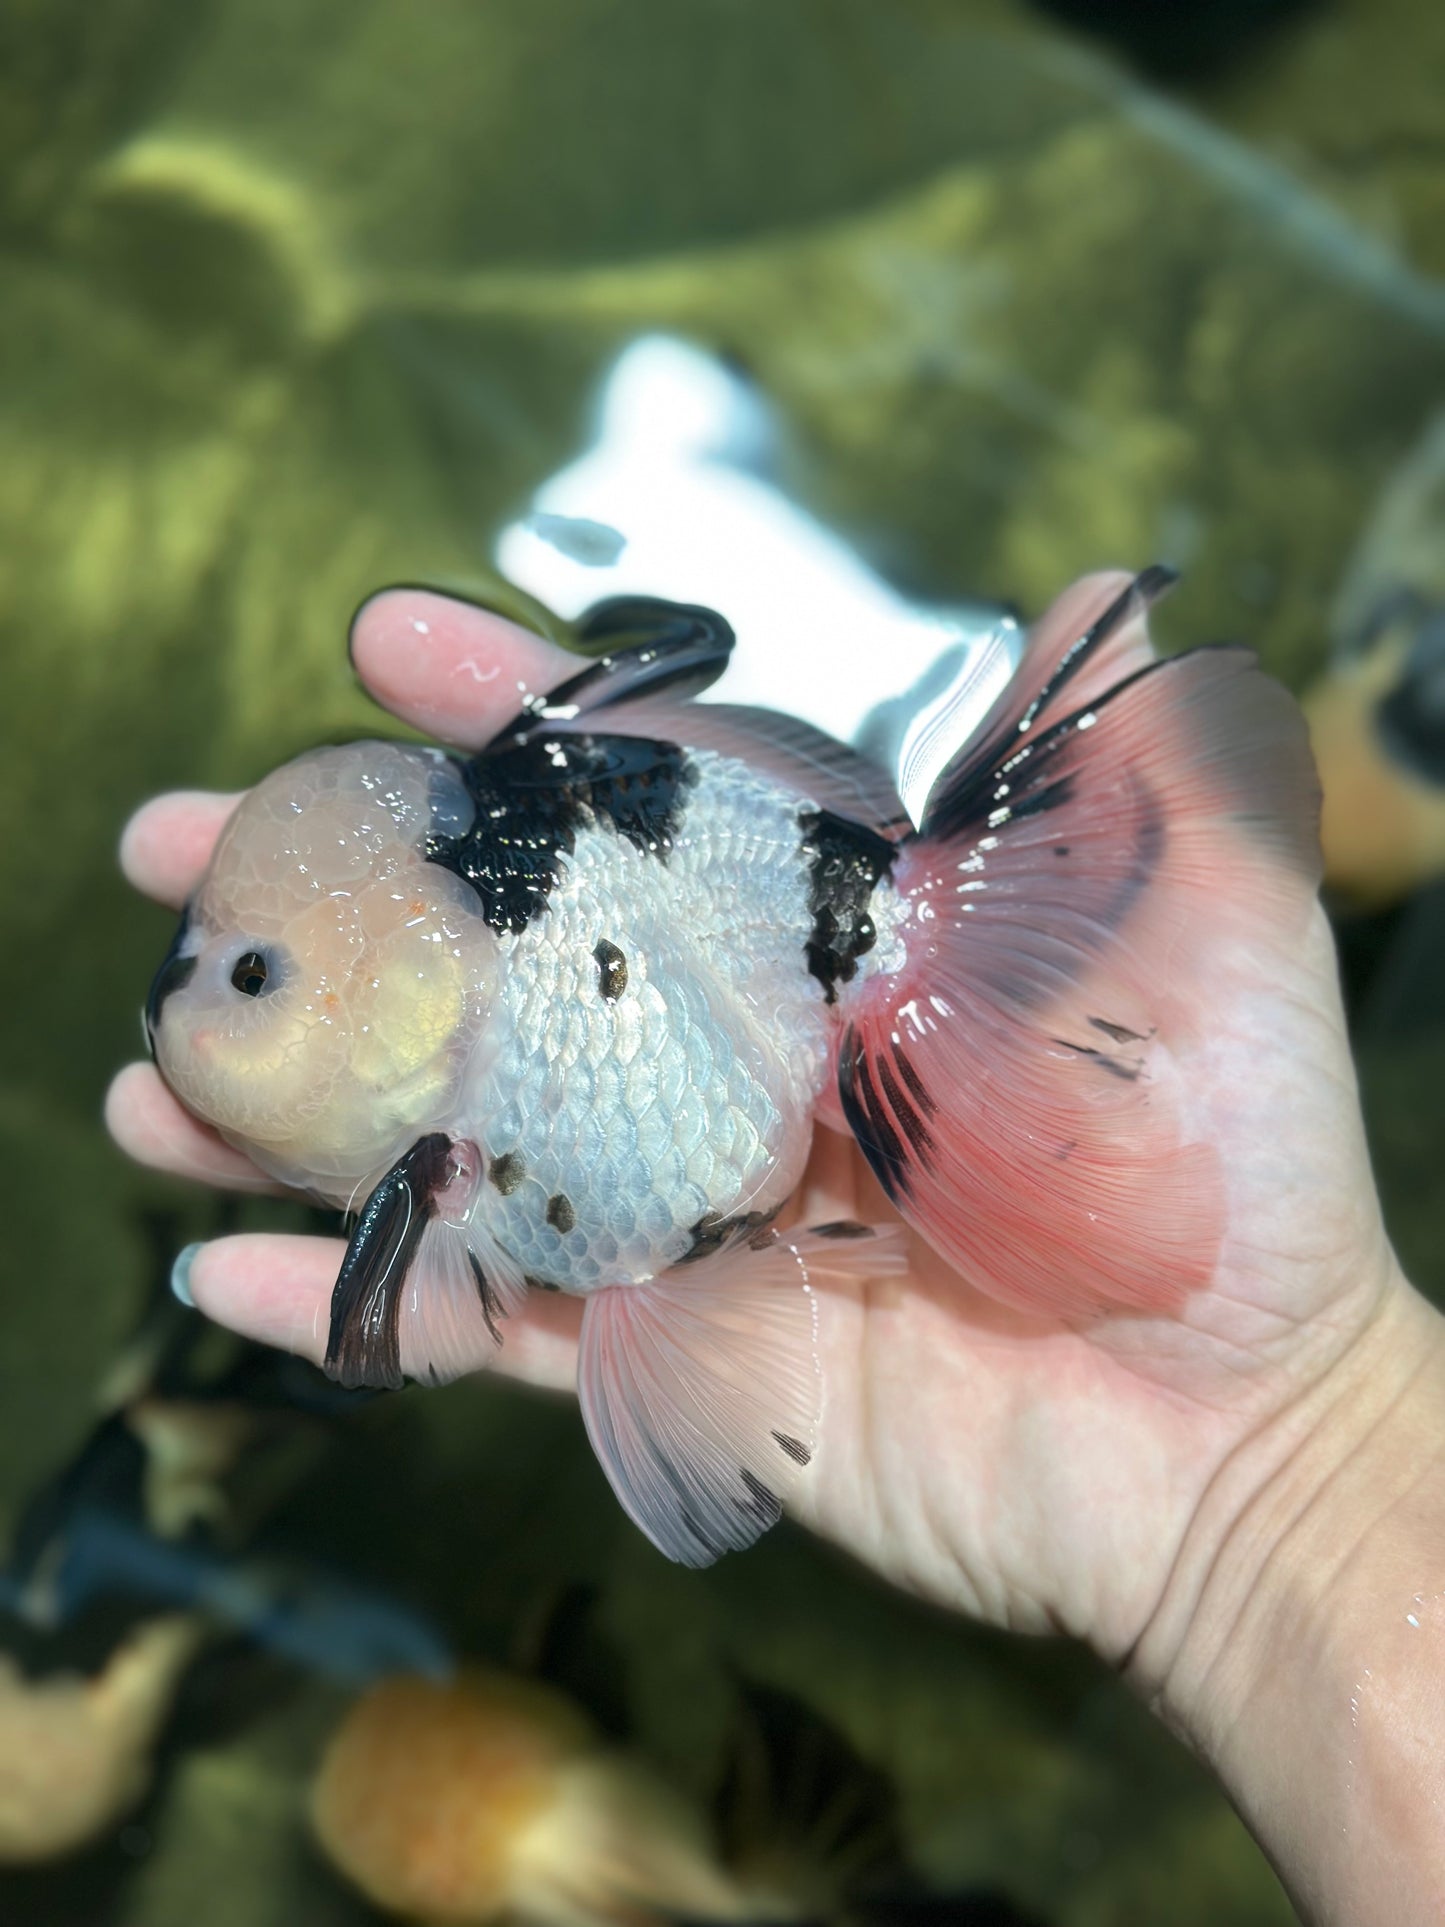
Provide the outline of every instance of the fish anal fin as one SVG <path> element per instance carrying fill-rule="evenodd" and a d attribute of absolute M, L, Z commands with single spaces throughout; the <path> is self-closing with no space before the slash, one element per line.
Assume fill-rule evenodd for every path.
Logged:
<path fill-rule="evenodd" d="M 819 1232 L 759 1232 L 731 1243 L 703 1262 L 679 1266 L 646 1284 L 605 1288 L 589 1296 L 583 1320 L 578 1384 L 584 1420 L 595 1450 L 624 1509 L 654 1545 L 682 1565 L 705 1566 L 727 1551 L 745 1547 L 777 1521 L 814 1451 L 820 1404 L 815 1295 L 829 1276 L 893 1273 L 903 1262 L 901 1232 L 870 1227 L 825 1227 Z"/>

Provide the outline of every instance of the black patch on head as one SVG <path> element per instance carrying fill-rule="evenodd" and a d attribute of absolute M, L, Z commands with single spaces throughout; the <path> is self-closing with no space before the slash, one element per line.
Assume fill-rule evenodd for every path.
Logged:
<path fill-rule="evenodd" d="M 801 1466 L 809 1465 L 812 1455 L 808 1448 L 799 1440 L 774 1428 L 770 1435 L 788 1457 Z"/>
<path fill-rule="evenodd" d="M 549 1198 L 546 1209 L 546 1221 L 562 1235 L 566 1235 L 573 1230 L 576 1220 L 574 1208 L 565 1194 L 557 1193 Z"/>
<path fill-rule="evenodd" d="M 395 1163 L 370 1194 L 359 1216 L 333 1290 L 325 1370 L 348 1389 L 363 1385 L 397 1389 L 404 1383 L 399 1354 L 399 1316 L 404 1280 L 434 1209 L 434 1198 L 447 1182 L 451 1144 L 445 1133 L 433 1133 L 421 1139 Z"/>
<path fill-rule="evenodd" d="M 690 1229 L 691 1246 L 676 1262 L 683 1264 L 698 1262 L 745 1241 L 752 1242 L 761 1237 L 764 1245 L 771 1241 L 770 1225 L 776 1211 L 740 1214 L 725 1218 L 713 1210 L 704 1214 Z"/>
<path fill-rule="evenodd" d="M 197 959 L 179 954 L 189 931 L 190 910 L 188 905 L 183 911 L 169 947 L 151 983 L 144 1010 L 145 1029 L 152 1056 L 155 1050 L 155 1039 L 164 1001 L 171 993 L 184 987 L 194 973 Z"/>
<path fill-rule="evenodd" d="M 468 881 L 479 897 L 484 918 L 496 931 L 518 933 L 544 908 L 564 857 L 572 853 L 579 828 L 596 823 L 609 825 L 640 850 L 666 860 L 685 809 L 686 792 L 696 781 L 696 768 L 679 745 L 649 738 L 548 732 L 512 745 L 491 749 L 457 766 L 476 810 L 472 826 L 461 836 L 431 836 L 426 857 Z"/>
<path fill-rule="evenodd" d="M 624 953 L 614 944 L 605 938 L 599 940 L 593 951 L 593 956 L 598 966 L 600 994 L 606 1002 L 615 1002 L 627 988 L 628 974 Z"/>
<path fill-rule="evenodd" d="M 874 1237 L 873 1228 L 856 1221 L 842 1220 L 809 1227 L 814 1236 L 838 1240 L 854 1240 Z"/>
<path fill-rule="evenodd" d="M 526 1173 L 525 1161 L 519 1152 L 512 1151 L 490 1159 L 488 1170 L 488 1181 L 504 1196 L 510 1196 L 524 1180 Z"/>
<path fill-rule="evenodd" d="M 823 984 L 828 1002 L 836 1001 L 836 983 L 850 981 L 856 972 L 857 960 L 874 946 L 878 934 L 869 909 L 878 880 L 891 871 L 897 847 L 871 830 L 825 810 L 802 812 L 798 818 L 803 852 L 810 868 L 810 909 L 814 923 L 805 946 L 808 971 Z"/>

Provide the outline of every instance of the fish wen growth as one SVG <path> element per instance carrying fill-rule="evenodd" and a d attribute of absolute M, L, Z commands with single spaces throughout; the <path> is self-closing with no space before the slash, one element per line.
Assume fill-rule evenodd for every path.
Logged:
<path fill-rule="evenodd" d="M 624 1507 L 663 1552 L 695 1565 L 750 1542 L 775 1520 L 813 1455 L 822 1391 L 815 1337 L 818 1290 L 904 1270 L 903 1228 L 846 1221 L 781 1230 L 818 1121 L 852 1131 L 896 1213 L 976 1287 L 1007 1303 L 1076 1323 L 1120 1311 L 1166 1315 L 1211 1278 L 1223 1229 L 1223 1181 L 1211 1146 L 1191 1139 L 1167 1067 L 1193 1023 L 1218 945 L 1270 939 L 1300 923 L 1318 878 L 1317 787 L 1299 710 L 1245 650 L 1219 647 L 1154 661 L 1144 619 L 1170 572 L 1078 583 L 1039 623 L 1005 692 L 943 765 L 915 827 L 884 772 L 814 729 L 770 712 L 688 701 L 725 668 L 732 634 L 710 611 L 628 598 L 592 612 L 589 640 L 615 648 L 521 711 L 476 755 L 373 741 L 307 753 L 263 780 L 235 810 L 153 985 L 146 1016 L 157 1067 L 178 1099 L 276 1177 L 344 1207 L 363 1198 L 332 1298 L 327 1368 L 349 1386 L 445 1380 L 479 1367 L 531 1289 L 583 1297 L 578 1386 L 589 1436 Z"/>

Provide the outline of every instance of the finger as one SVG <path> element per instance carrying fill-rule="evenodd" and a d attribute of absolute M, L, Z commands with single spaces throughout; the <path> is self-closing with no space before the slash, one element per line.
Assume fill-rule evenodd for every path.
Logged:
<path fill-rule="evenodd" d="M 279 1192 L 282 1188 L 247 1157 L 226 1143 L 214 1130 L 197 1120 L 179 1104 L 151 1064 L 138 1062 L 125 1067 L 112 1082 L 105 1101 L 105 1124 L 120 1148 L 139 1163 L 170 1174 L 232 1190 L 251 1192 Z"/>
<path fill-rule="evenodd" d="M 243 1336 L 323 1362 L 327 1343 L 332 1292 L 346 1247 L 340 1240 L 248 1233 L 189 1248 L 178 1261 L 172 1285 L 206 1315 Z M 580 1300 L 533 1292 L 524 1310 L 503 1322 L 500 1348 L 487 1341 L 487 1350 L 476 1358 L 477 1368 L 491 1367 L 511 1378 L 552 1389 L 569 1390 L 575 1385 L 577 1340 L 582 1308 Z"/>
<path fill-rule="evenodd" d="M 350 640 L 351 660 L 364 685 L 388 710 L 431 735 L 470 749 L 482 746 L 518 711 L 528 696 L 544 694 L 578 669 L 578 659 L 503 617 L 451 597 L 415 589 L 391 589 L 370 598 L 354 619 Z"/>
<path fill-rule="evenodd" d="M 160 903 L 179 909 L 201 878 L 220 832 L 239 802 L 239 795 L 197 791 L 177 791 L 156 798 L 142 806 L 129 820 L 121 838 L 120 857 L 123 872 L 134 886 Z"/>

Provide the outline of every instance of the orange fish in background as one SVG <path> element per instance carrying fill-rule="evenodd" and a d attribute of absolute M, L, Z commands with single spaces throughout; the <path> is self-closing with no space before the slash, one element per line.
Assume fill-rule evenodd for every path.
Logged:
<path fill-rule="evenodd" d="M 1358 908 L 1381 908 L 1445 873 L 1445 604 L 1432 603 L 1418 591 L 1402 590 L 1388 596 L 1373 612 L 1351 650 L 1303 699 L 1323 787 L 1321 830 L 1327 882 Z"/>

